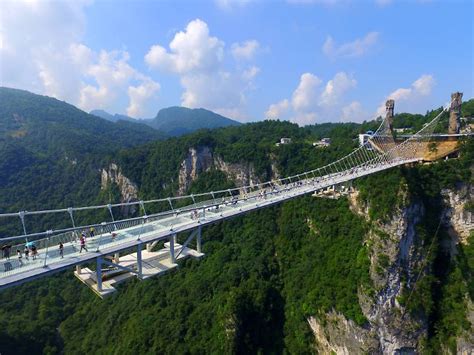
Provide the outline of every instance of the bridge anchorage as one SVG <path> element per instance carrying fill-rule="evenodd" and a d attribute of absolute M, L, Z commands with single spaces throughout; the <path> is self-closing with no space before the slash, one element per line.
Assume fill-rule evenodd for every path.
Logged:
<path fill-rule="evenodd" d="M 0 262 L 0 290 L 74 267 L 74 275 L 101 297 L 105 297 L 114 293 L 116 284 L 132 277 L 142 280 L 168 271 L 177 267 L 179 260 L 189 257 L 200 258 L 204 255 L 201 250 L 201 233 L 203 227 L 240 215 L 308 194 L 323 196 L 328 192 L 341 195 L 351 190 L 351 180 L 402 165 L 433 161 L 454 154 L 458 149 L 458 138 L 470 134 L 460 132 L 459 120 L 462 94 L 454 93 L 450 103 L 435 117 L 416 133 L 394 137 L 393 118 L 394 100 L 387 101 L 386 114 L 378 129 L 349 154 L 329 164 L 295 175 L 262 183 L 232 189 L 143 201 L 95 206 L 73 207 L 52 210 L 19 212 L 0 214 L 0 219 L 18 219 L 24 234 L 0 239 L 4 254 Z M 29 218 L 43 218 L 43 223 L 52 215 L 64 217 L 61 227 L 44 231 L 27 231 L 25 220 Z M 78 224 L 80 213 L 105 212 L 110 216 L 111 221 L 97 221 L 87 224 Z M 118 220 L 114 216 L 114 209 L 135 206 L 141 216 Z M 446 111 L 450 112 L 448 135 L 436 133 Z M 68 221 L 70 227 L 64 227 Z"/>

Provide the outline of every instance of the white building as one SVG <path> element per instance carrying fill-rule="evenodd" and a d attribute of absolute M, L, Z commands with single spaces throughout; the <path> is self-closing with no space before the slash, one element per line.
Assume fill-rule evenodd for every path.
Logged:
<path fill-rule="evenodd" d="M 331 145 L 331 138 L 323 138 L 319 141 L 313 142 L 313 144 L 312 144 L 314 147 L 323 148 L 327 147 Z"/>
<path fill-rule="evenodd" d="M 292 142 L 291 138 L 287 138 L 283 137 L 284 138 L 281 138 L 279 143 L 276 143 L 276 146 L 278 146 L 286 144 L 290 144 Z"/>

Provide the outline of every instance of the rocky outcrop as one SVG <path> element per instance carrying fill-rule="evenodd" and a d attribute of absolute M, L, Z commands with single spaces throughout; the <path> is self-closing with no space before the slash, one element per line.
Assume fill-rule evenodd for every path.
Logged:
<path fill-rule="evenodd" d="M 253 164 L 245 162 L 241 163 L 230 163 L 226 162 L 219 156 L 214 154 L 209 147 L 204 146 L 197 148 L 190 148 L 185 158 L 181 163 L 178 176 L 179 187 L 178 192 L 180 195 L 184 195 L 191 185 L 198 177 L 200 173 L 209 171 L 213 168 L 224 172 L 228 179 L 234 182 L 237 187 L 259 184 L 261 182 L 256 173 Z M 276 168 L 271 175 L 278 176 Z M 272 164 L 272 169 L 274 168 L 274 164 Z"/>
<path fill-rule="evenodd" d="M 455 239 L 459 238 L 459 242 L 465 244 L 467 243 L 467 239 L 470 233 L 474 228 L 474 213 L 465 207 L 469 204 L 473 205 L 474 199 L 474 185 L 466 184 L 461 184 L 455 189 L 443 189 L 441 193 L 444 199 L 445 207 L 445 220 L 448 228 L 452 229 L 450 232 L 451 237 Z"/>
<path fill-rule="evenodd" d="M 334 353 L 347 355 L 351 354 L 372 353 L 378 351 L 378 344 L 371 330 L 360 327 L 351 320 L 347 319 L 342 315 L 333 311 L 326 314 L 323 320 L 319 320 L 315 317 L 309 317 L 307 321 L 316 339 L 316 348 L 318 353 L 325 354 Z"/>
<path fill-rule="evenodd" d="M 185 194 L 192 182 L 196 180 L 198 176 L 201 172 L 209 171 L 213 164 L 213 156 L 211 150 L 207 147 L 201 147 L 198 149 L 190 148 L 187 155 L 181 164 L 179 171 L 178 178 L 179 186 L 178 193 L 181 195 Z"/>
<path fill-rule="evenodd" d="M 102 169 L 101 174 L 101 190 L 105 189 L 112 183 L 117 185 L 120 191 L 121 197 L 121 202 L 127 202 L 138 201 L 138 186 L 134 183 L 122 173 L 120 168 L 115 163 L 111 163 L 107 169 Z M 136 206 L 126 206 L 122 212 L 126 215 L 135 212 Z"/>
<path fill-rule="evenodd" d="M 409 354 L 421 351 L 422 339 L 427 337 L 427 320 L 421 315 L 414 318 L 399 301 L 405 288 L 412 289 L 418 277 L 418 271 L 424 264 L 427 248 L 417 231 L 417 226 L 425 216 L 425 206 L 420 201 L 408 198 L 408 192 L 402 188 L 400 192 L 401 207 L 396 208 L 391 218 L 385 222 L 370 221 L 372 227 L 366 237 L 366 244 L 369 248 L 370 262 L 370 275 L 376 292 L 375 297 L 370 297 L 363 289 L 359 289 L 359 303 L 364 314 L 370 322 L 367 328 L 361 328 L 335 313 L 328 313 L 322 321 L 311 316 L 308 320 L 317 342 L 318 350 L 322 353 L 334 352 L 338 354 L 359 353 Z M 474 228 L 474 215 L 467 206 L 473 206 L 474 186 L 465 183 L 454 189 L 446 189 L 441 192 L 445 202 L 442 220 L 450 233 L 449 251 L 456 253 L 458 243 L 467 243 L 468 237 Z M 358 200 L 359 191 L 355 191 L 348 196 L 352 211 L 368 219 L 369 207 Z M 457 338 L 457 349 L 459 354 L 467 354 L 473 351 L 473 335 L 465 332 Z M 474 325 L 474 315 L 472 302 L 467 298 L 466 305 L 468 312 L 468 320 Z M 371 344 L 367 349 L 362 344 Z"/>

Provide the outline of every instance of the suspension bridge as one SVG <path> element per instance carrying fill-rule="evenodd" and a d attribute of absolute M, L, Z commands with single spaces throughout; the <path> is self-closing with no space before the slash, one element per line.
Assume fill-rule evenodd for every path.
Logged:
<path fill-rule="evenodd" d="M 452 95 L 452 102 L 418 132 L 401 141 L 395 141 L 393 133 L 393 100 L 387 101 L 385 117 L 376 132 L 365 142 L 349 154 L 327 165 L 295 175 L 258 184 L 220 191 L 150 200 L 96 206 L 76 207 L 39 211 L 24 211 L 0 214 L 0 220 L 15 218 L 21 223 L 23 234 L 0 239 L 4 254 L 0 262 L 0 290 L 74 267 L 74 275 L 102 298 L 116 291 L 114 285 L 131 277 L 142 279 L 157 275 L 177 267 L 177 261 L 187 257 L 198 258 L 203 256 L 201 248 L 201 232 L 203 227 L 304 195 L 327 190 L 358 178 L 403 165 L 433 160 L 433 143 L 442 149 L 443 141 L 447 147 L 436 154 L 436 160 L 456 151 L 459 128 L 454 121 L 460 118 L 460 92 Z M 41 232 L 28 232 L 25 221 L 29 218 L 44 218 L 59 215 L 70 222 L 70 227 L 46 230 Z M 110 217 L 110 221 L 78 225 L 76 221 L 81 213 L 91 213 L 103 217 L 104 210 Z M 446 110 L 450 112 L 449 130 L 442 142 L 434 132 Z M 115 220 L 114 210 L 132 206 L 139 210 L 140 217 Z M 187 235 L 179 244 L 177 235 Z M 158 209 L 152 206 L 160 206 L 158 213 L 146 213 Z M 83 265 L 95 265 L 94 271 Z"/>

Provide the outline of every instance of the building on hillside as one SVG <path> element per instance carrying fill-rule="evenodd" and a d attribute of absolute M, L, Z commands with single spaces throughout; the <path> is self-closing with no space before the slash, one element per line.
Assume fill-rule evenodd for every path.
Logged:
<path fill-rule="evenodd" d="M 276 143 L 276 146 L 285 145 L 285 144 L 289 144 L 293 141 L 292 140 L 291 138 L 286 138 L 284 137 L 280 139 L 280 142 Z"/>
<path fill-rule="evenodd" d="M 331 138 L 323 138 L 319 141 L 313 142 L 312 144 L 314 147 L 321 148 L 329 147 L 331 144 Z"/>

